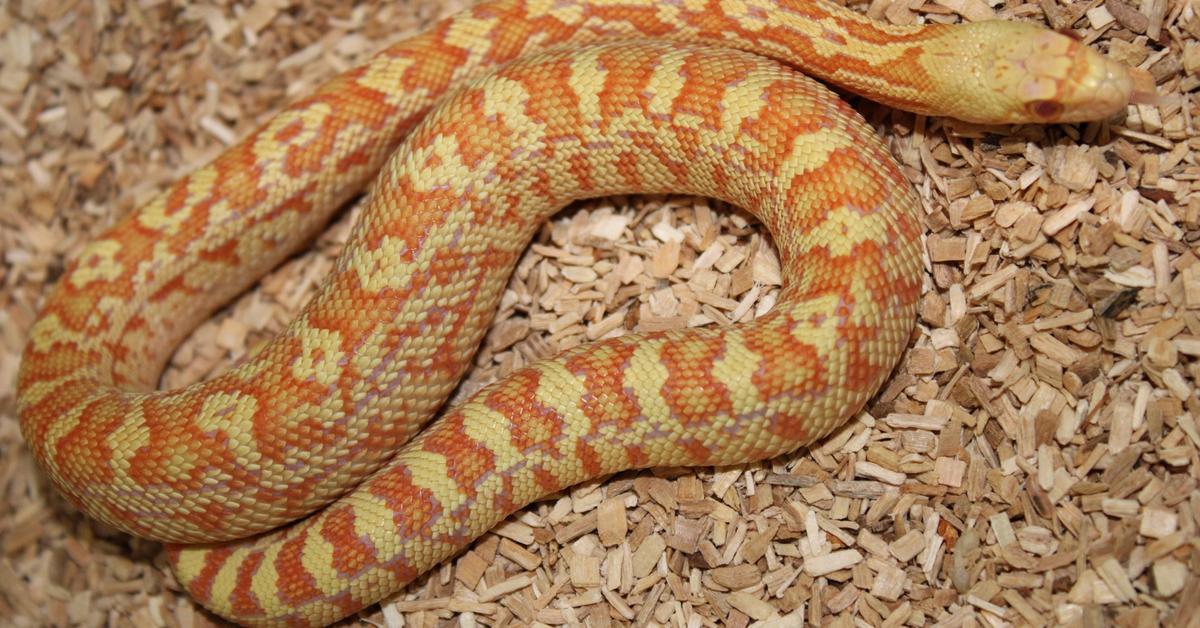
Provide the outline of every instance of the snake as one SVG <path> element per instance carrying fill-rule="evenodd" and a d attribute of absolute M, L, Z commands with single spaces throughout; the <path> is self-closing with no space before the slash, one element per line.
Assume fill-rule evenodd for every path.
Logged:
<path fill-rule="evenodd" d="M 1106 119 L 1146 93 L 1137 74 L 1069 36 L 1016 20 L 894 26 L 823 0 L 489 0 L 398 42 L 282 109 L 249 135 L 109 227 L 71 258 L 41 306 L 19 369 L 17 403 L 23 437 L 41 468 L 70 503 L 95 519 L 136 536 L 163 542 L 177 580 L 196 601 L 229 620 L 248 625 L 321 625 L 351 615 L 395 593 L 524 506 L 590 478 L 658 466 L 721 466 L 770 459 L 820 439 L 862 410 L 900 360 L 912 335 L 922 287 L 921 204 L 873 128 L 824 83 L 904 111 L 983 124 L 1058 123 Z M 602 338 L 526 366 L 443 409 L 472 360 L 521 253 L 544 221 L 579 198 L 673 192 L 719 199 L 752 213 L 773 237 L 785 282 L 772 309 L 748 322 Z M 360 194 L 366 197 L 346 244 L 310 302 L 276 337 L 221 375 L 175 390 L 158 390 L 159 377 L 179 342 L 224 304 L 313 240 L 339 209 Z"/>

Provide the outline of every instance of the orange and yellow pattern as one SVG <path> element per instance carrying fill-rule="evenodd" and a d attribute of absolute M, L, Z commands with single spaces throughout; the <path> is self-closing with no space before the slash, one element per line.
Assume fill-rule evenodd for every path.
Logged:
<path fill-rule="evenodd" d="M 1067 37 L 1014 22 L 903 28 L 883 26 L 822 0 L 495 0 L 448 19 L 296 102 L 211 164 L 192 173 L 89 245 L 68 267 L 31 334 L 19 380 L 19 408 L 25 439 L 60 491 L 87 513 L 133 534 L 168 542 L 173 569 L 194 598 L 225 617 L 252 624 L 326 624 L 376 602 L 456 552 L 516 509 L 574 483 L 619 470 L 664 465 L 717 465 L 770 458 L 822 437 L 859 410 L 885 379 L 907 344 L 921 290 L 919 205 L 875 134 L 846 104 L 781 61 L 883 102 L 920 112 L 987 122 L 1079 120 L 1107 116 L 1137 94 L 1129 73 Z M 676 192 L 720 198 L 752 211 L 774 235 L 787 282 L 773 311 L 746 325 L 616 338 L 574 349 L 487 387 L 425 428 L 467 368 L 518 257 L 544 219 L 577 198 L 641 192 Z M 215 309 L 312 238 L 336 209 L 374 177 L 367 205 L 333 271 L 300 316 L 263 350 L 220 377 L 181 390 L 154 391 L 156 379 L 177 342 Z"/>

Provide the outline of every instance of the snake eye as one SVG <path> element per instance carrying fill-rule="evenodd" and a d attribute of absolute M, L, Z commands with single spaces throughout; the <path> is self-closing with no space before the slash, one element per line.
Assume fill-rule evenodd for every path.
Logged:
<path fill-rule="evenodd" d="M 1056 119 L 1063 113 L 1063 107 L 1061 103 L 1051 100 L 1038 100 L 1030 102 L 1026 105 L 1026 109 L 1032 114 L 1042 120 L 1051 120 Z"/>

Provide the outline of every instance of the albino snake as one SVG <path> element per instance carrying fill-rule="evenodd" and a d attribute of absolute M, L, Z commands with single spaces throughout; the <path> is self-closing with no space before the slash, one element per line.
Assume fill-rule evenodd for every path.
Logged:
<path fill-rule="evenodd" d="M 115 225 L 73 260 L 35 323 L 19 377 L 19 411 L 27 444 L 61 491 L 86 513 L 136 535 L 166 541 L 177 578 L 199 602 L 238 622 L 316 624 L 334 621 L 388 596 L 526 504 L 585 479 L 626 469 L 663 465 L 720 465 L 770 458 L 820 438 L 858 411 L 883 382 L 907 345 L 921 288 L 919 208 L 913 192 L 875 135 L 845 103 L 782 62 L 893 107 L 987 123 L 1073 121 L 1104 118 L 1145 92 L 1126 70 L 1068 37 L 1023 23 L 1001 21 L 952 26 L 888 27 L 821 0 L 495 0 L 444 20 L 425 33 L 393 46 L 276 115 L 262 128 Z M 469 365 L 512 269 L 541 221 L 576 198 L 640 192 L 675 192 L 719 198 L 748 209 L 770 230 L 779 251 L 786 282 L 775 308 L 749 324 L 605 339 L 536 364 L 482 390 L 425 428 Z M 369 199 L 335 268 L 302 314 L 265 349 L 219 377 L 179 390 L 153 390 L 174 346 L 202 320 L 304 244 L 373 177 Z"/>

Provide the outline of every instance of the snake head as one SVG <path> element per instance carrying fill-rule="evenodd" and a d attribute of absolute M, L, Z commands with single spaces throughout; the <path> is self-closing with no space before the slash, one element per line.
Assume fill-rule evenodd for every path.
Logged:
<path fill-rule="evenodd" d="M 967 115 L 975 121 L 995 123 L 1064 123 L 1100 120 L 1121 112 L 1130 103 L 1152 102 L 1157 98 L 1152 77 L 1143 70 L 1131 69 L 1102 55 L 1073 37 L 1026 23 L 1007 21 L 976 22 L 966 30 L 974 40 L 967 50 L 974 49 L 977 66 L 970 73 L 980 83 L 977 87 L 991 91 L 989 107 L 978 115 Z"/>

